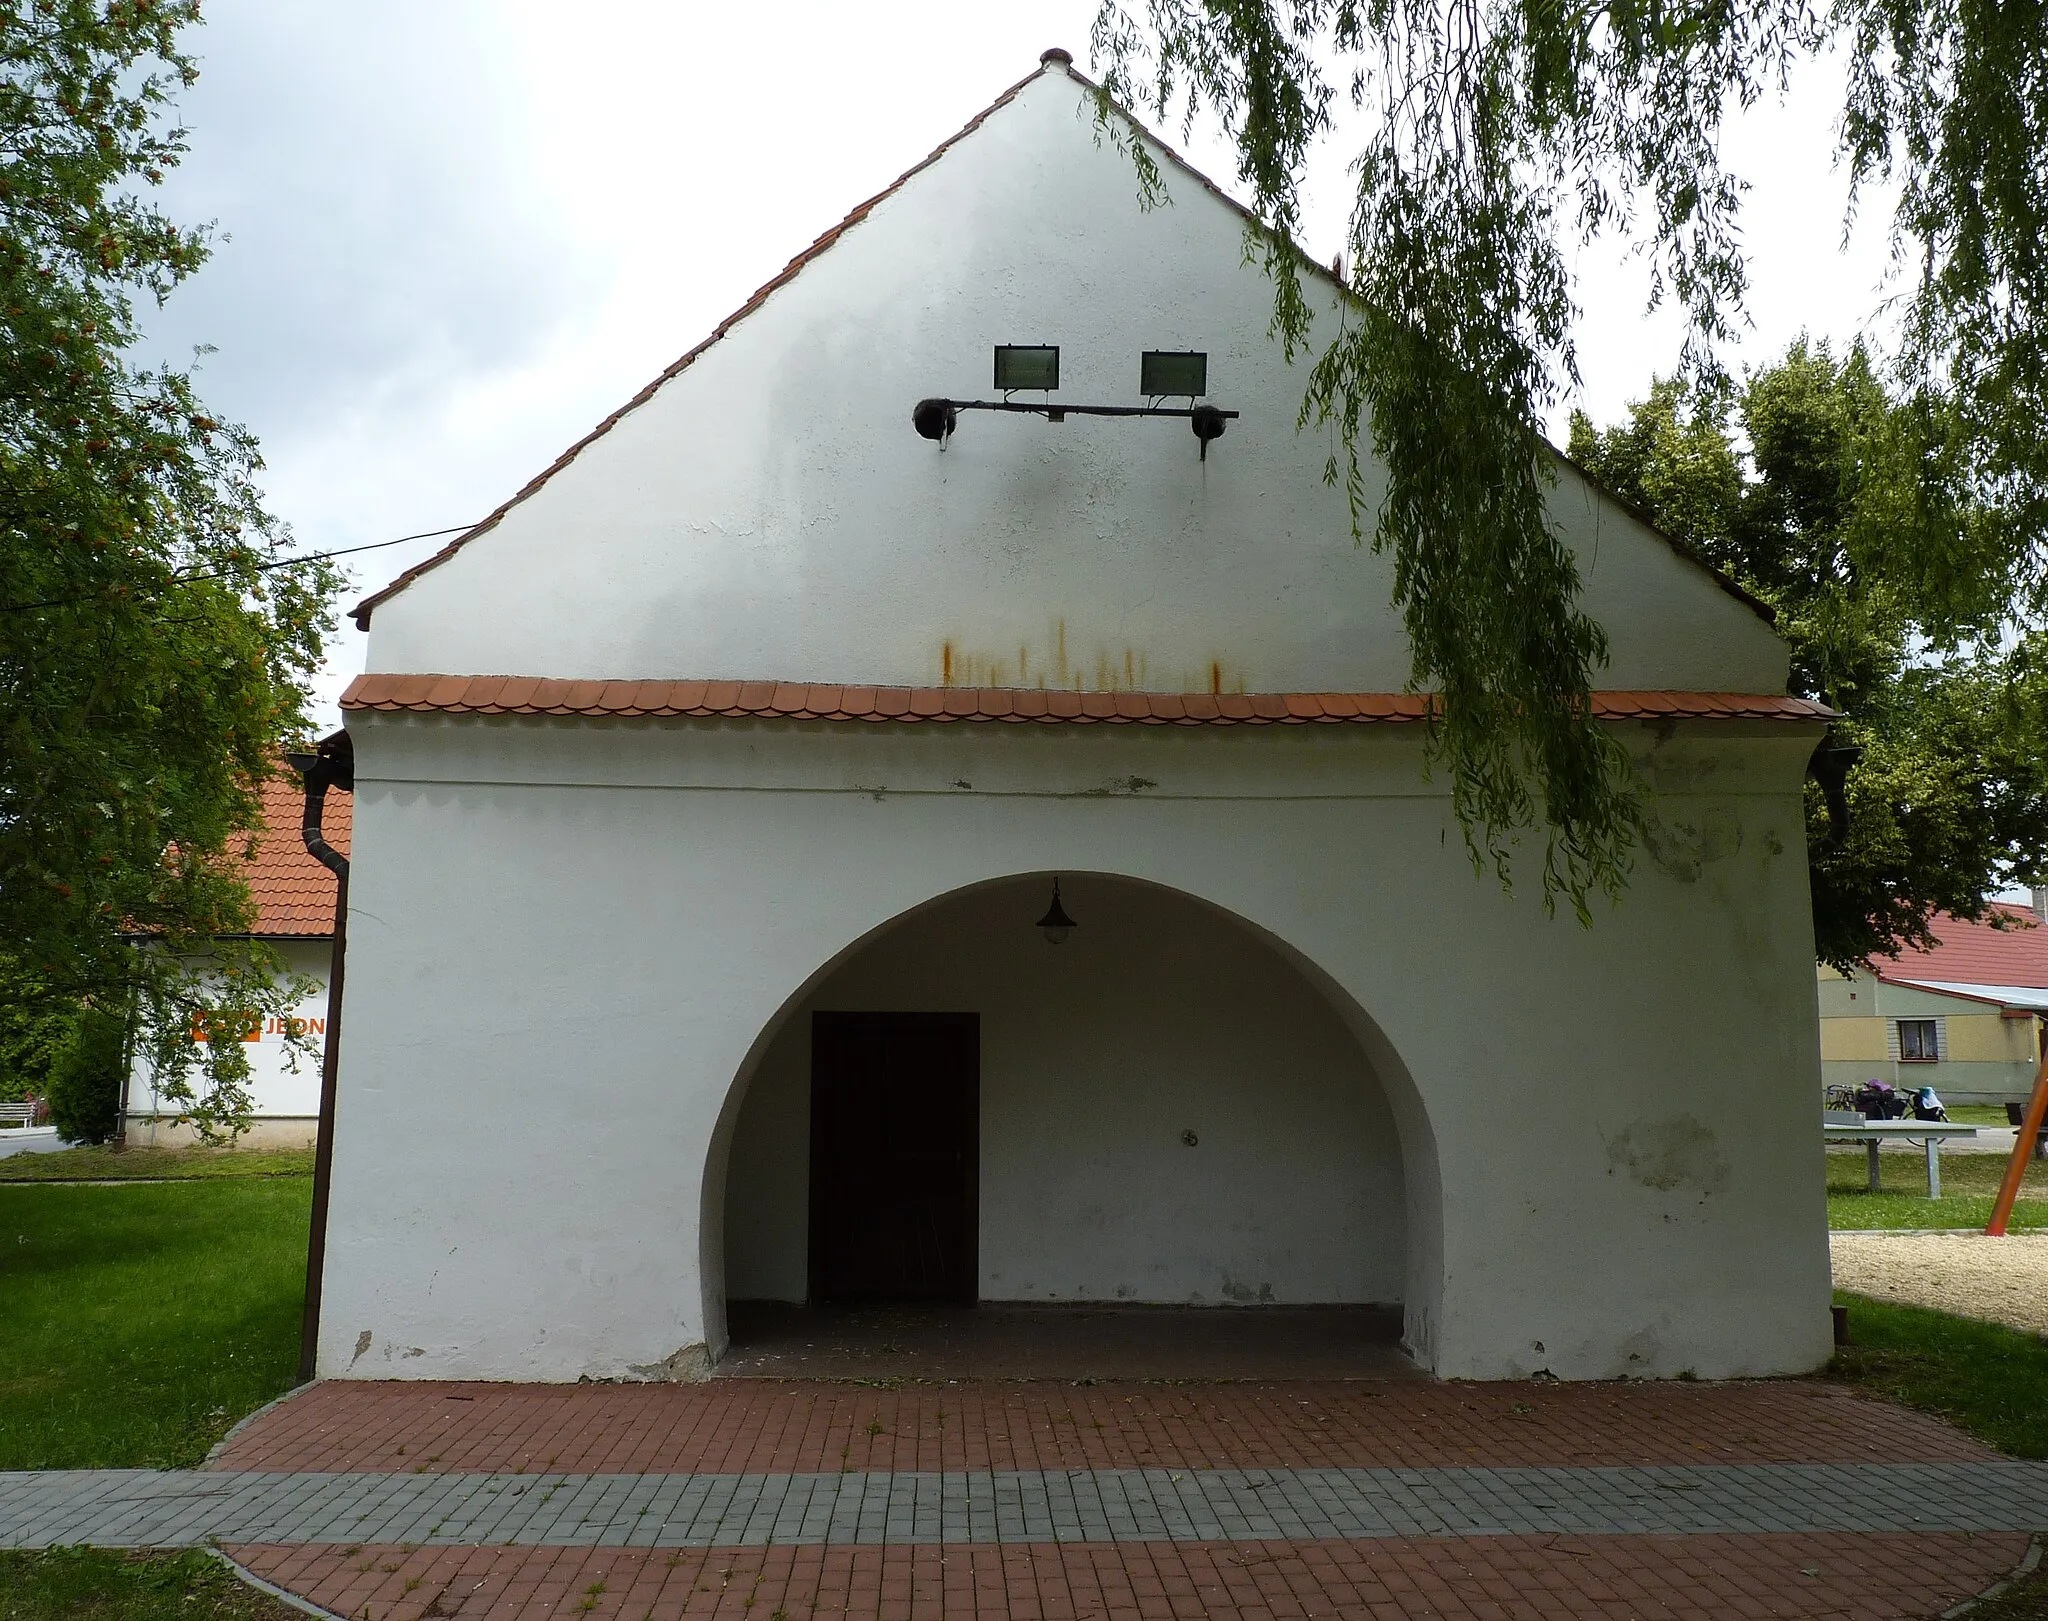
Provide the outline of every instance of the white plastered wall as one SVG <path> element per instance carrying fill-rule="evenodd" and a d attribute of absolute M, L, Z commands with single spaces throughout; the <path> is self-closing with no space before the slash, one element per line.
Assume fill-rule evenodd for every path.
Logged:
<path fill-rule="evenodd" d="M 873 931 L 938 897 L 1019 873 L 1113 873 L 1182 892 L 1237 916 L 1317 982 L 1380 1077 L 1401 1141 L 1406 1193 L 1408 1338 L 1427 1367 L 1466 1377 L 1765 1374 L 1810 1369 L 1826 1357 L 1828 1269 L 1811 1086 L 1819 1071 L 1799 788 L 1812 728 L 1624 728 L 1665 797 L 1625 901 L 1586 928 L 1543 912 L 1529 878 L 1514 898 L 1471 871 L 1443 794 L 1423 780 L 1415 734 L 1366 728 L 1195 729 L 486 722 L 357 715 L 358 786 L 350 970 L 319 1370 L 328 1375 L 566 1379 L 688 1366 L 688 1347 L 721 1344 L 726 1153 L 749 1079 L 791 1012 Z"/>
<path fill-rule="evenodd" d="M 1391 605 L 1392 559 L 1355 542 L 1346 498 L 1322 479 L 1332 435 L 1295 429 L 1312 355 L 1288 365 L 1270 336 L 1272 284 L 1244 259 L 1243 219 L 1191 176 L 1168 164 L 1169 206 L 1142 211 L 1131 159 L 1096 134 L 1092 93 L 1053 68 L 898 190 L 487 533 L 375 610 L 368 656 L 372 671 L 1211 691 L 1397 691 L 1410 676 L 1407 641 Z M 1550 506 L 1585 575 L 1585 604 L 1613 640 L 1606 687 L 1781 692 L 1786 654 L 1764 622 L 1567 468 Z M 1147 348 L 1205 350 L 1212 403 L 1242 412 L 1202 462 L 1186 422 L 967 414 L 944 452 L 911 431 L 910 411 L 921 397 L 988 397 L 992 345 L 1059 344 L 1063 401 L 1137 404 L 1139 354 Z M 1316 345 L 1336 337 L 1343 316 L 1334 286 L 1310 278 Z M 1367 516 L 1378 505 L 1378 471 L 1367 468 Z"/>
<path fill-rule="evenodd" d="M 805 1299 L 809 1152 L 809 1035 L 811 1010 L 969 1011 L 980 1014 L 979 1296 L 993 1300 L 1120 1300 L 1211 1305 L 1398 1301 L 1405 1281 L 1404 1202 L 1398 1134 L 1377 1078 L 1332 1008 L 1296 969 L 1234 922 L 1184 896 L 1112 878 L 1067 873 L 1063 888 L 1069 911 L 1086 921 L 1064 945 L 1050 947 L 1033 926 L 1050 896 L 1045 878 L 992 885 L 940 903 L 886 929 L 838 968 L 788 1018 L 752 1080 L 735 1126 L 728 1169 L 725 1292 L 730 1299 Z"/>
<path fill-rule="evenodd" d="M 310 980 L 312 988 L 289 1015 L 312 1042 L 311 1052 L 293 1046 L 278 1019 L 267 1020 L 243 1046 L 250 1063 L 249 1082 L 253 1116 L 259 1121 L 293 1122 L 292 1141 L 311 1129 L 318 1118 L 321 1081 L 321 1048 L 327 1015 L 327 987 L 333 953 L 330 939 L 277 939 L 270 942 L 288 974 Z M 132 1123 L 178 1112 L 176 1103 L 157 1094 L 154 1073 L 145 1054 L 136 1054 L 128 1099 Z M 258 1136 L 243 1139 L 248 1146 L 258 1146 Z"/>

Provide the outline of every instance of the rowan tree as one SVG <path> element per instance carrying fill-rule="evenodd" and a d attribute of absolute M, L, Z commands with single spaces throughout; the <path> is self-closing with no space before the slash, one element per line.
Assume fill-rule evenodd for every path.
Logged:
<path fill-rule="evenodd" d="M 276 769 L 282 743 L 306 730 L 305 683 L 320 657 L 338 579 L 326 563 L 282 567 L 289 536 L 264 509 L 254 480 L 261 463 L 251 436 L 205 410 L 186 371 L 137 364 L 136 299 L 161 300 L 206 259 L 205 232 L 173 223 L 149 198 L 186 149 L 171 99 L 195 77 L 178 37 L 199 19 L 197 0 L 0 0 L 0 1002 L 19 1020 L 47 1015 L 52 1006 L 118 1014 L 158 1067 L 159 1093 L 185 1104 L 206 1129 L 233 1129 L 248 1111 L 243 1044 L 193 1040 L 208 1015 L 283 1013 L 301 991 L 247 934 L 253 917 L 237 861 L 257 820 L 256 782 Z"/>

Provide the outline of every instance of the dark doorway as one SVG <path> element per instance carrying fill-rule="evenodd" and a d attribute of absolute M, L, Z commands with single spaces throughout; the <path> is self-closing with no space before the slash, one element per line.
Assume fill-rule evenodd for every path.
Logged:
<path fill-rule="evenodd" d="M 810 1209 L 810 1295 L 814 1302 L 973 1302 L 977 1294 L 978 1015 L 969 1013 L 817 1013 L 813 1014 Z"/>

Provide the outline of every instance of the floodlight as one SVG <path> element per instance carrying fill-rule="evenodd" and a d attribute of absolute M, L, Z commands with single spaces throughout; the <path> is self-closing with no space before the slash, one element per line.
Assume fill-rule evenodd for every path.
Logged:
<path fill-rule="evenodd" d="M 994 349 L 994 386 L 998 391 L 1033 390 L 1055 391 L 1059 385 L 1059 346 L 998 345 Z"/>
<path fill-rule="evenodd" d="M 1206 394 L 1207 354 L 1202 352 L 1173 352 L 1145 351 L 1141 359 L 1141 395 L 1147 398 L 1166 396 L 1196 397 Z"/>

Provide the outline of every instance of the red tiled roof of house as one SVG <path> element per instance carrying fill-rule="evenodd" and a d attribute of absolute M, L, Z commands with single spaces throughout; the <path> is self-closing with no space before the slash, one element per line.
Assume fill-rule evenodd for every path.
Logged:
<path fill-rule="evenodd" d="M 729 718 L 886 722 L 954 721 L 1190 725 L 1418 722 L 1427 718 L 1431 700 L 1421 695 L 1390 693 L 1267 693 L 1245 694 L 1109 692 L 998 688 L 902 688 L 804 683 L 648 680 L 563 680 L 532 677 L 366 674 L 353 680 L 340 702 L 347 711 L 546 715 L 618 718 Z M 1826 721 L 1834 712 L 1806 699 L 1776 695 L 1679 692 L 1610 691 L 1594 694 L 1594 713 L 1604 719 L 1738 719 Z"/>
<path fill-rule="evenodd" d="M 264 825 L 255 832 L 255 852 L 246 872 L 256 910 L 255 934 L 274 937 L 328 937 L 333 931 L 337 879 L 305 850 L 300 831 L 304 797 L 294 777 L 268 778 L 259 789 Z M 346 855 L 350 849 L 352 794 L 330 789 L 324 805 L 323 834 L 336 851 Z"/>
<path fill-rule="evenodd" d="M 699 343 L 677 359 L 482 520 L 357 604 L 350 612 L 359 630 L 367 630 L 375 608 L 454 556 L 470 542 L 495 528 L 511 509 L 535 494 L 584 450 L 660 390 L 873 212 L 919 173 L 934 164 L 1056 63 L 1081 86 L 1100 94 L 1100 87 L 1074 69 L 1066 52 L 1046 52 L 1037 71 L 1014 84 L 927 155 L 816 238 Z M 1664 531 L 1643 509 L 1614 494 L 1597 477 L 1554 446 L 1547 446 L 1553 456 L 1627 511 L 1678 556 L 1705 574 L 1715 586 L 1770 624 L 1776 624 L 1776 610 L 1709 561 L 1696 547 Z M 1238 214 L 1254 232 L 1267 230 L 1260 218 L 1119 104 L 1109 102 L 1115 113 L 1143 134 L 1173 166 Z M 1297 268 L 1308 277 L 1331 284 L 1345 298 L 1355 298 L 1348 284 L 1329 268 L 1301 254 Z"/>
<path fill-rule="evenodd" d="M 1989 921 L 1973 922 L 1938 913 L 1931 926 L 1938 943 L 1930 950 L 1902 952 L 1897 958 L 1873 960 L 1873 966 L 1883 979 L 2048 989 L 2048 928 L 2041 927 L 2030 906 L 1997 902 L 1991 910 L 2016 923 L 2012 927 L 1996 928 Z"/>

